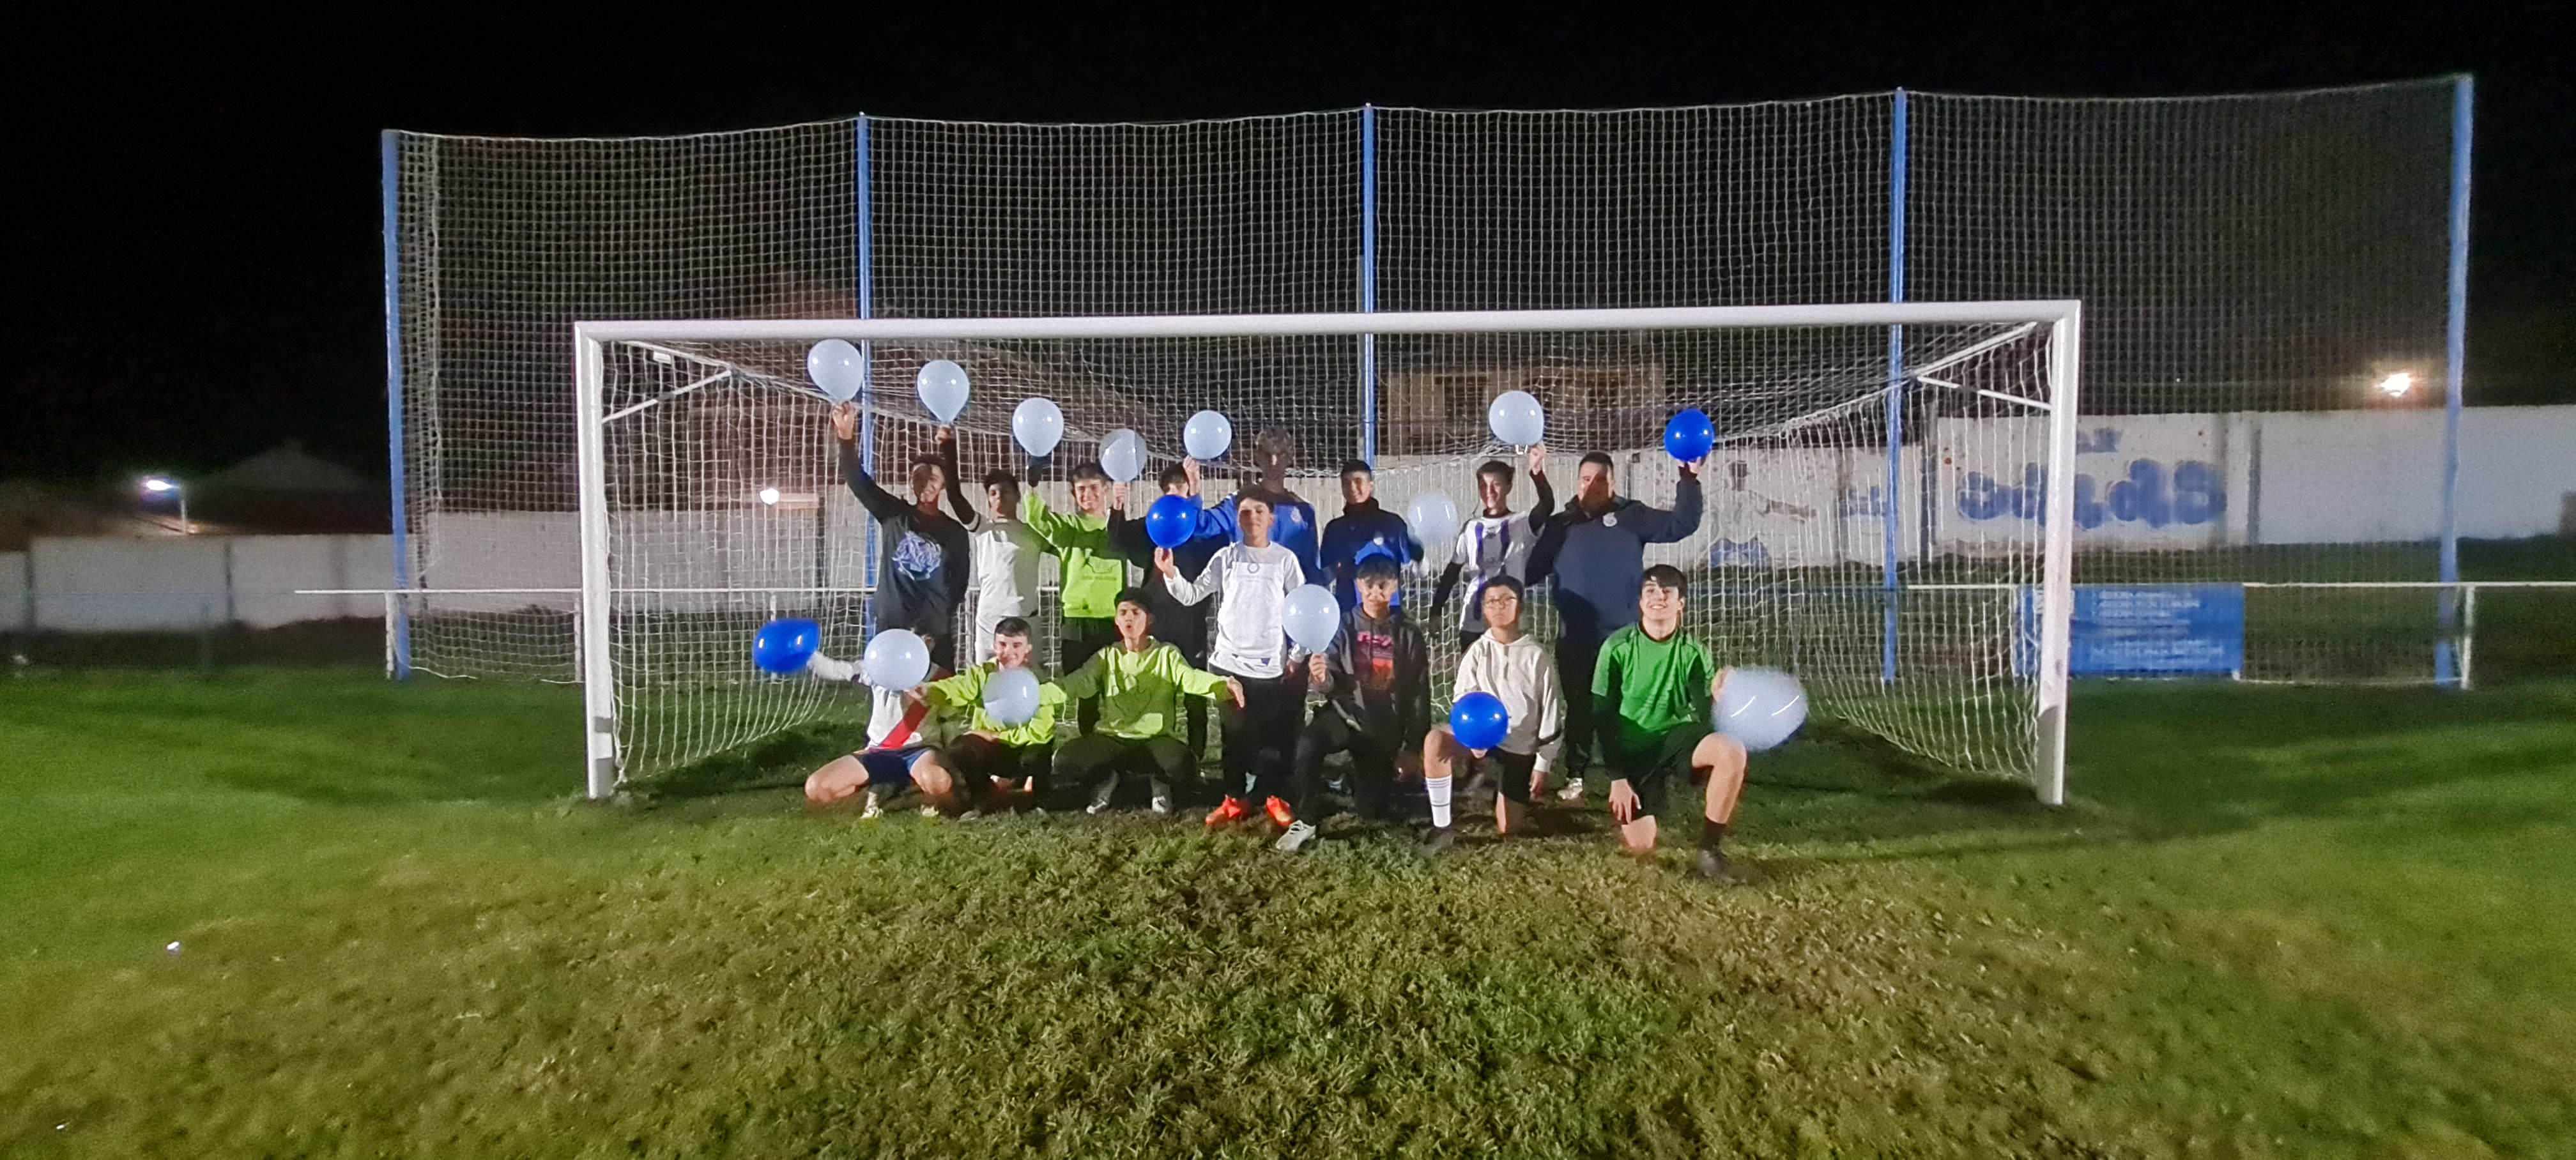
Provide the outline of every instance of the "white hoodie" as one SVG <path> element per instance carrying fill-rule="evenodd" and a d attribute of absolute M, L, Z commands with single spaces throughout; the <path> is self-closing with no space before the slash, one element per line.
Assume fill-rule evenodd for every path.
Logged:
<path fill-rule="evenodd" d="M 1564 702 L 1552 658 L 1546 648 L 1525 634 L 1506 645 L 1489 633 L 1473 642 L 1462 655 L 1453 690 L 1453 698 L 1481 690 L 1501 700 L 1511 727 L 1499 747 L 1514 754 L 1535 755 L 1535 769 L 1542 774 L 1552 769 L 1564 726 Z"/>

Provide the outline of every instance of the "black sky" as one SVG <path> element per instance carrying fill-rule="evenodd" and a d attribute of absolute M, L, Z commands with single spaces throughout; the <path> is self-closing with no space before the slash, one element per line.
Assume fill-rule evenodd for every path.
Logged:
<path fill-rule="evenodd" d="M 7 353 L 0 357 L 0 475 L 99 480 L 138 468 L 207 469 L 293 436 L 329 457 L 382 474 L 384 424 L 377 131 L 386 127 L 475 134 L 616 135 L 726 129 L 857 114 L 1046 121 L 1212 117 L 1384 104 L 1463 108 L 1619 107 L 1803 97 L 1894 88 L 2041 95 L 2171 95 L 2343 84 L 2475 72 L 2479 87 L 2473 227 L 2471 400 L 2576 402 L 2576 88 L 2565 5 L 2347 7 L 2321 15 L 2167 5 L 2017 6 L 1979 17 L 1924 3 L 1881 16 L 1852 6 L 1807 6 L 1818 18 L 1782 24 L 1775 6 L 1690 5 L 1665 12 L 1562 3 L 1542 7 L 1298 15 L 1256 10 L 1229 17 L 1062 14 L 1039 23 L 1008 10 L 843 8 L 831 16 L 596 15 L 582 24 L 525 18 L 449 22 L 406 10 L 382 21 L 322 23 L 239 17 L 193 27 L 116 13 L 25 29 L 7 47 L 9 211 L 5 233 Z"/>

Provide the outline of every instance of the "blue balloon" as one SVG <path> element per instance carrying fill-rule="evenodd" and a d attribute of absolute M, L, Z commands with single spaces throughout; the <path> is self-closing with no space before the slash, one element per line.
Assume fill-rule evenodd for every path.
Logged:
<path fill-rule="evenodd" d="M 1741 742 L 1748 751 L 1757 752 L 1774 748 L 1794 735 L 1806 719 L 1808 703 L 1800 682 L 1791 674 L 1770 668 L 1732 668 L 1726 671 L 1717 704 L 1717 730 Z"/>
<path fill-rule="evenodd" d="M 1340 625 L 1341 608 L 1331 589 L 1310 582 L 1287 594 L 1282 622 L 1289 637 L 1309 653 L 1321 653 L 1331 645 Z"/>
<path fill-rule="evenodd" d="M 1195 500 L 1183 495 L 1165 495 L 1155 500 L 1148 508 L 1144 517 L 1146 532 L 1150 540 L 1160 548 L 1177 549 L 1193 537 L 1197 527 L 1199 509 Z"/>
<path fill-rule="evenodd" d="M 762 671 L 779 674 L 800 672 L 820 646 L 820 627 L 814 620 L 799 618 L 783 618 L 770 621 L 756 630 L 752 648 L 752 662 Z"/>
<path fill-rule="evenodd" d="M 926 642 L 912 631 L 901 629 L 889 629 L 880 632 L 868 642 L 862 657 L 861 670 L 863 679 L 871 686 L 900 692 L 917 687 L 928 674 L 931 660 Z"/>
<path fill-rule="evenodd" d="M 1005 727 L 1016 727 L 1027 723 L 1034 718 L 1040 706 L 1040 686 L 1033 673 L 1024 668 L 1010 668 L 997 671 L 983 688 L 983 708 L 995 722 Z"/>
<path fill-rule="evenodd" d="M 1526 391 L 1512 390 L 1497 396 L 1489 406 L 1489 426 L 1499 442 L 1506 444 L 1525 447 L 1542 442 L 1545 428 L 1545 417 L 1543 408 L 1537 399 Z"/>
<path fill-rule="evenodd" d="M 1184 446 L 1190 456 L 1203 461 L 1216 459 L 1224 454 L 1230 446 L 1232 431 L 1230 421 L 1223 415 L 1212 410 L 1200 410 L 1187 420 L 1184 430 Z"/>
<path fill-rule="evenodd" d="M 1505 705 L 1491 693 L 1476 690 L 1459 698 L 1454 704 L 1450 719 L 1452 733 L 1461 744 L 1472 750 L 1488 750 L 1500 745 L 1510 731 L 1510 724 Z"/>
<path fill-rule="evenodd" d="M 943 423 L 953 423 L 968 401 L 970 390 L 969 377 L 960 365 L 950 360 L 938 359 L 926 363 L 917 374 L 917 394 L 927 410 Z"/>
<path fill-rule="evenodd" d="M 1664 435 L 1665 448 L 1676 460 L 1686 463 L 1695 462 L 1706 457 L 1713 447 L 1715 439 L 1713 423 L 1704 411 L 1693 407 L 1676 415 L 1668 422 Z"/>

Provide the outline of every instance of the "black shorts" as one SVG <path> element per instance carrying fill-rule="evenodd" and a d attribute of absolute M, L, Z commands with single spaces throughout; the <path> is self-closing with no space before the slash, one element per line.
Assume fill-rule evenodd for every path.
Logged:
<path fill-rule="evenodd" d="M 1518 754 L 1497 748 L 1489 750 L 1481 757 L 1471 757 L 1467 768 L 1471 773 L 1489 763 L 1494 767 L 1494 787 L 1501 796 L 1515 803 L 1527 804 L 1531 803 L 1530 784 L 1536 758 L 1536 754 Z"/>
<path fill-rule="evenodd" d="M 1622 737 L 1607 763 L 1614 779 L 1626 780 L 1640 800 L 1634 815 L 1640 818 L 1663 814 L 1671 786 L 1679 781 L 1698 786 L 1703 780 L 1693 766 L 1692 757 L 1699 743 L 1713 731 L 1701 723 L 1687 723 L 1659 733 Z"/>

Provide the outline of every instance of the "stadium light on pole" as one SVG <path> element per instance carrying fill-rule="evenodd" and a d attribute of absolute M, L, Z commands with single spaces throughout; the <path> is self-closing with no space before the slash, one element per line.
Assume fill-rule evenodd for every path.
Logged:
<path fill-rule="evenodd" d="M 183 535 L 192 533 L 192 527 L 188 519 L 184 486 L 177 481 L 164 476 L 149 476 L 141 481 L 142 490 L 149 495 L 171 494 L 176 498 L 181 531 Z"/>
<path fill-rule="evenodd" d="M 766 486 L 757 493 L 757 497 L 762 504 L 766 506 L 775 507 L 781 500 L 781 491 L 776 486 Z"/>

